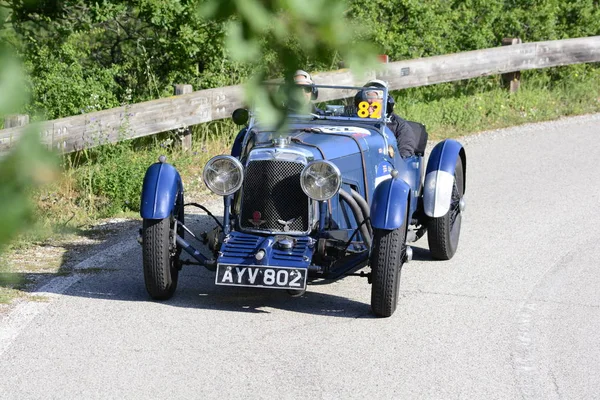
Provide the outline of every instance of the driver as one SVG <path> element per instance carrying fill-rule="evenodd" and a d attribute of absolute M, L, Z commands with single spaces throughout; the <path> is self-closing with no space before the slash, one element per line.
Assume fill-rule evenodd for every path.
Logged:
<path fill-rule="evenodd" d="M 373 118 L 377 119 L 381 118 L 381 115 L 383 103 L 383 91 L 374 89 L 373 90 L 363 89 L 357 93 L 354 99 L 357 115 L 362 118 Z"/>
<path fill-rule="evenodd" d="M 387 127 L 393 132 L 396 139 L 399 152 L 402 158 L 406 158 L 414 155 L 417 144 L 417 139 L 413 130 L 406 120 L 403 119 L 393 112 L 395 101 L 388 93 L 386 112 L 387 112 Z M 381 80 L 375 79 L 366 83 L 363 87 L 383 88 L 387 88 L 387 83 Z"/>

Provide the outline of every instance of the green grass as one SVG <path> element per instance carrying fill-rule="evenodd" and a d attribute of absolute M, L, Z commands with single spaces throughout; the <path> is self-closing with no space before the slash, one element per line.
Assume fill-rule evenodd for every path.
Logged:
<path fill-rule="evenodd" d="M 521 86 L 518 92 L 512 93 L 501 87 L 499 76 L 478 80 L 477 85 L 479 90 L 470 94 L 469 83 L 462 83 L 464 94 L 459 91 L 452 93 L 447 97 L 424 100 L 415 88 L 397 94 L 396 112 L 404 118 L 424 123 L 427 127 L 431 139 L 439 139 L 460 136 L 481 131 L 555 119 L 566 116 L 600 112 L 600 69 L 585 68 L 585 66 L 563 67 L 562 79 L 554 81 L 545 76 L 535 72 L 523 74 Z"/>
<path fill-rule="evenodd" d="M 26 277 L 22 277 L 20 274 L 10 273 L 0 273 L 0 304 L 8 304 L 12 301 L 17 298 L 21 298 L 27 296 L 27 293 L 25 291 L 27 287 L 32 281 Z"/>
<path fill-rule="evenodd" d="M 0 287 L 0 304 L 9 304 L 17 298 L 23 297 L 24 293 L 21 291 L 14 289 L 2 287 Z"/>
<path fill-rule="evenodd" d="M 175 132 L 166 133 L 147 138 L 98 147 L 63 157 L 63 178 L 35 194 L 41 221 L 52 221 L 51 225 L 63 229 L 88 224 L 100 218 L 131 216 L 139 211 L 141 187 L 146 169 L 162 155 L 167 156 L 167 161 L 175 166 L 180 173 L 185 184 L 186 192 L 202 192 L 203 187 L 198 180 L 204 164 L 211 156 L 227 152 L 238 129 L 231 121 L 225 120 L 193 127 L 193 142 L 192 149 L 185 151 L 181 149 L 179 135 Z"/>

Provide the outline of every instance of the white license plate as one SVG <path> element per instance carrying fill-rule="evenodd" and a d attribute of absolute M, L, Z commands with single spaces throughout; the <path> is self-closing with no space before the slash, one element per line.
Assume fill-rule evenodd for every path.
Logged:
<path fill-rule="evenodd" d="M 217 267 L 215 283 L 219 285 L 235 286 L 256 287 L 286 289 L 306 289 L 307 275 L 307 270 L 302 268 L 279 267 L 247 265 L 236 265 L 218 264 Z"/>

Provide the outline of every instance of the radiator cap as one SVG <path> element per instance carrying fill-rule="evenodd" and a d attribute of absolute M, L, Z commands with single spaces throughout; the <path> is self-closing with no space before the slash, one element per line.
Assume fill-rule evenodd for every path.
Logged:
<path fill-rule="evenodd" d="M 289 144 L 289 139 L 286 137 L 280 137 L 272 139 L 272 142 L 274 146 L 282 148 L 288 146 Z"/>
<path fill-rule="evenodd" d="M 277 246 L 281 249 L 286 250 L 292 249 L 295 245 L 295 239 L 291 237 L 287 236 L 276 236 L 275 238 Z"/>

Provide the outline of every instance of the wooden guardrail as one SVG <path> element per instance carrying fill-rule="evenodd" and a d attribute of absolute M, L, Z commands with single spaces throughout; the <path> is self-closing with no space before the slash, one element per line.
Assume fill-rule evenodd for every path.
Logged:
<path fill-rule="evenodd" d="M 191 93 L 80 115 L 32 124 L 25 127 L 16 127 L 0 130 L 0 153 L 9 149 L 26 129 L 33 129 L 40 134 L 43 142 L 53 149 L 67 153 L 106 143 L 145 136 L 229 117 L 234 110 L 242 106 L 243 88 L 239 85 L 197 91 Z M 318 84 L 361 86 L 365 79 L 378 78 L 388 82 L 390 89 L 400 89 L 533 69 L 581 63 L 600 62 L 600 36 L 582 38 L 516 44 L 508 46 L 389 63 L 380 71 L 370 73 L 359 82 L 348 69 L 314 74 L 313 79 Z M 326 91 L 319 94 L 319 100 L 332 100 Z"/>

